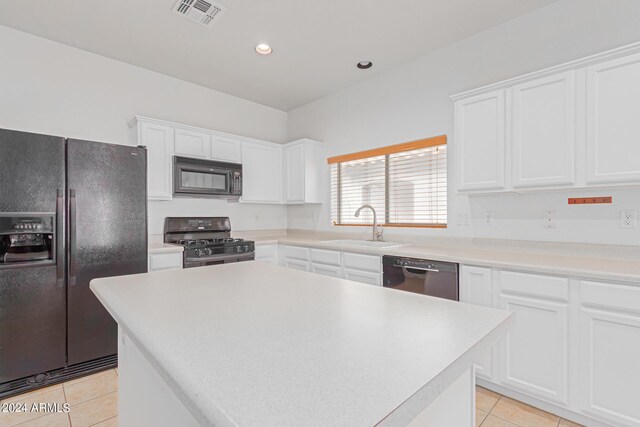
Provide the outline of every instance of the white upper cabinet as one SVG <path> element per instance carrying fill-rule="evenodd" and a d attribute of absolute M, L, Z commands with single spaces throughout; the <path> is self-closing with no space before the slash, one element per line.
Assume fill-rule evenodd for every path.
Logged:
<path fill-rule="evenodd" d="M 138 116 L 130 122 L 131 126 L 137 125 L 138 135 L 138 143 L 148 147 L 148 199 L 153 200 L 171 200 L 173 196 L 173 156 L 209 159 L 243 164 L 243 195 L 240 201 L 248 203 L 282 204 L 284 187 L 283 150 L 282 145 L 250 138 L 144 117 Z M 309 197 L 317 197 L 314 192 L 309 190 L 319 178 L 310 179 L 308 174 L 319 174 L 314 163 L 310 163 L 307 159 L 310 154 L 315 154 L 314 150 L 307 150 L 307 142 L 322 145 L 314 141 L 303 140 L 302 161 L 298 164 L 292 160 L 292 166 L 301 164 L 304 177 L 300 181 L 302 186 L 301 195 L 294 196 L 304 201 Z M 293 169 L 296 177 L 301 175 L 300 171 Z"/>
<path fill-rule="evenodd" d="M 211 139 L 211 159 L 236 163 L 241 163 L 242 143 L 240 140 L 228 136 L 214 135 Z"/>
<path fill-rule="evenodd" d="M 531 187 L 551 185 L 568 185 L 574 182 L 575 113 L 576 109 L 574 72 L 570 71 L 517 85 L 512 88 L 512 117 L 511 136 L 512 158 L 512 183 L 514 187 Z"/>
<path fill-rule="evenodd" d="M 623 183 L 640 181 L 640 53 L 591 66 L 587 68 L 587 129 L 586 140 L 587 166 L 586 171 L 588 183 Z"/>
<path fill-rule="evenodd" d="M 486 86 L 453 96 L 455 126 L 453 144 L 455 148 L 453 162 L 456 170 L 458 191 L 467 194 L 479 193 L 520 192 L 559 189 L 627 186 L 640 184 L 640 43 L 634 44 Z"/>
<path fill-rule="evenodd" d="M 242 151 L 243 177 L 243 194 L 240 201 L 244 203 L 283 203 L 282 159 L 283 155 L 281 144 L 249 142 L 243 144 Z"/>
<path fill-rule="evenodd" d="M 285 145 L 283 150 L 284 154 L 284 181 L 285 201 L 290 204 L 317 203 L 322 203 L 322 184 L 327 173 L 324 163 L 327 160 L 323 158 L 323 145 L 319 142 L 307 139 L 303 139 Z"/>
<path fill-rule="evenodd" d="M 147 197 L 151 200 L 171 200 L 173 195 L 172 190 L 172 160 L 174 141 L 174 127 L 154 123 L 142 122 L 138 122 L 138 144 L 143 145 L 147 147 Z"/>
<path fill-rule="evenodd" d="M 286 203 L 304 203 L 305 193 L 305 182 L 304 153 L 304 144 L 295 144 L 284 148 L 285 182 Z"/>
<path fill-rule="evenodd" d="M 174 154 L 180 156 L 203 158 L 209 158 L 211 153 L 211 135 L 208 133 L 177 128 L 175 131 Z"/>
<path fill-rule="evenodd" d="M 459 180 L 458 189 L 462 191 L 469 190 L 495 190 L 504 188 L 505 184 L 505 90 L 496 91 L 457 101 L 455 105 L 455 144 L 457 156 L 457 166 Z"/>

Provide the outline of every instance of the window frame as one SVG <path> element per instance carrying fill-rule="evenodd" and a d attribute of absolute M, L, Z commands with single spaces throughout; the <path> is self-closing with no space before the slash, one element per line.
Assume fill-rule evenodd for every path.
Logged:
<path fill-rule="evenodd" d="M 442 229 L 448 227 L 448 199 L 446 204 L 447 214 L 447 223 L 389 223 L 390 214 L 389 185 L 390 164 L 389 157 L 392 154 L 432 147 L 443 146 L 447 147 L 447 159 L 448 157 L 447 135 L 442 135 L 434 137 L 427 138 L 399 144 L 343 155 L 331 157 L 327 159 L 327 163 L 331 166 L 336 165 L 337 170 L 336 183 L 336 189 L 333 188 L 333 182 L 330 192 L 330 200 L 333 201 L 334 196 L 331 192 L 338 191 L 335 195 L 337 205 L 336 207 L 336 218 L 338 222 L 332 218 L 332 222 L 332 226 L 343 227 L 370 227 L 374 224 L 346 224 L 340 223 L 341 215 L 341 201 L 342 197 L 341 180 L 341 164 L 349 161 L 366 159 L 376 157 L 385 156 L 385 164 L 384 168 L 385 180 L 385 200 L 384 204 L 385 208 L 381 219 L 384 219 L 377 224 L 386 227 L 409 228 L 438 228 Z M 448 194 L 448 166 L 447 168 L 447 181 L 445 185 Z M 330 209 L 332 217 L 334 208 L 332 205 Z"/>

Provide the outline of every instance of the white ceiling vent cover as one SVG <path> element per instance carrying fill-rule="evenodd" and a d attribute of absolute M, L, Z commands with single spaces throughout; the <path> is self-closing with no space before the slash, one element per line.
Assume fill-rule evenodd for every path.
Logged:
<path fill-rule="evenodd" d="M 225 9 L 224 6 L 204 0 L 178 0 L 173 9 L 173 11 L 205 26 L 209 26 L 222 15 Z"/>

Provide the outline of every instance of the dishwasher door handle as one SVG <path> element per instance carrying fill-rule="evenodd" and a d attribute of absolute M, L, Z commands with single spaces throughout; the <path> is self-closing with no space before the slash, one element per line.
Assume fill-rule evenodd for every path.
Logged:
<path fill-rule="evenodd" d="M 440 272 L 440 270 L 438 269 L 428 268 L 420 267 L 406 266 L 402 266 L 403 270 L 406 271 L 407 269 L 411 269 L 415 270 L 431 272 Z"/>

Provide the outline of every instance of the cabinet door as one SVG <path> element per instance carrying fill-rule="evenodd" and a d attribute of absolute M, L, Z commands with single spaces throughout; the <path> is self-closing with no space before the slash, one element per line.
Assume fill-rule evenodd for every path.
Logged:
<path fill-rule="evenodd" d="M 305 203 L 305 159 L 304 144 L 295 144 L 297 145 L 288 146 L 284 149 L 285 167 L 285 196 L 288 203 Z"/>
<path fill-rule="evenodd" d="M 499 344 L 498 375 L 503 384 L 522 392 L 564 405 L 567 405 L 568 373 L 568 304 L 530 297 L 500 294 L 500 307 L 515 314 L 514 324 L 505 337 Z"/>
<path fill-rule="evenodd" d="M 178 128 L 175 131 L 175 145 L 174 152 L 176 155 L 189 157 L 204 158 L 209 158 L 210 154 L 210 144 L 211 138 L 210 134 Z"/>
<path fill-rule="evenodd" d="M 585 281 L 581 283 L 580 334 L 580 377 L 582 383 L 579 389 L 582 410 L 598 418 L 606 420 L 612 425 L 627 426 L 640 426 L 640 407 L 639 403 L 640 387 L 640 288 L 635 287 Z"/>
<path fill-rule="evenodd" d="M 366 271 L 356 270 L 345 268 L 344 269 L 343 275 L 345 279 L 372 285 L 381 286 L 381 280 L 380 273 L 374 273 Z"/>
<path fill-rule="evenodd" d="M 484 306 L 488 307 L 492 307 L 492 272 L 490 268 L 466 266 L 460 266 L 460 301 L 471 304 Z M 492 379 L 492 354 L 493 350 L 490 350 L 475 362 L 477 375 L 488 379 Z"/>
<path fill-rule="evenodd" d="M 267 143 L 263 144 L 255 143 L 245 143 L 242 150 L 243 166 L 243 194 L 240 202 L 247 203 L 282 203 L 282 147 L 278 145 Z"/>
<path fill-rule="evenodd" d="M 574 179 L 575 114 L 576 109 L 574 72 L 572 71 L 514 86 L 512 90 L 512 159 L 513 187 L 521 187 L 572 184 Z"/>
<path fill-rule="evenodd" d="M 308 261 L 304 261 L 293 259 L 285 258 L 283 263 L 285 267 L 290 268 L 295 270 L 306 271 L 310 271 L 310 264 Z"/>
<path fill-rule="evenodd" d="M 322 275 L 334 277 L 338 278 L 342 277 L 341 267 L 332 265 L 321 264 L 317 263 L 311 263 L 311 272 Z"/>
<path fill-rule="evenodd" d="M 172 162 L 174 135 L 174 131 L 173 127 L 144 122 L 139 122 L 138 132 L 139 144 L 147 147 L 147 182 L 148 192 L 147 197 L 151 200 L 172 200 Z"/>
<path fill-rule="evenodd" d="M 277 264 L 278 254 L 277 245 L 261 245 L 259 244 L 255 246 L 255 260 L 273 264 Z"/>
<path fill-rule="evenodd" d="M 457 162 L 459 182 L 458 190 L 470 190 L 502 189 L 505 185 L 505 90 L 500 90 L 467 99 L 457 101 L 455 105 L 455 145 L 457 149 Z"/>
<path fill-rule="evenodd" d="M 586 175 L 587 183 L 611 183 L 640 182 L 640 98 L 640 54 L 637 54 L 592 66 L 587 69 L 587 123 L 586 144 L 587 166 Z"/>
<path fill-rule="evenodd" d="M 229 137 L 214 135 L 211 139 L 211 159 L 236 163 L 241 163 L 241 159 L 242 145 L 241 141 Z"/>
<path fill-rule="evenodd" d="M 148 271 L 156 271 L 172 269 L 179 269 L 183 268 L 183 253 L 158 253 L 156 254 L 149 254 L 148 259 Z"/>

